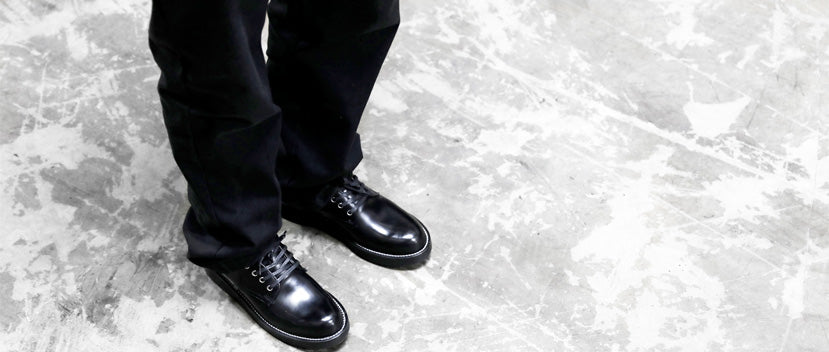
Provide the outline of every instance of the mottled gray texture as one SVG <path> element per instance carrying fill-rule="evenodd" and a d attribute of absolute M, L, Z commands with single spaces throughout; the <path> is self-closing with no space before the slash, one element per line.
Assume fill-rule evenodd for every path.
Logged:
<path fill-rule="evenodd" d="M 289 223 L 287 243 L 313 276 L 341 300 L 353 319 L 350 337 L 342 351 L 647 351 L 829 351 L 829 235 L 829 95 L 829 4 L 819 0 L 772 2 L 685 0 L 609 1 L 421 0 L 402 2 L 403 23 L 360 126 L 366 157 L 357 172 L 366 182 L 422 218 L 432 231 L 435 251 L 428 265 L 416 271 L 392 271 L 364 263 L 332 239 Z M 218 351 L 291 350 L 262 331 L 187 259 L 180 224 L 186 208 L 185 184 L 171 157 L 155 91 L 158 72 L 145 45 L 150 3 L 145 0 L 85 0 L 66 2 L 7 0 L 0 3 L 0 148 L 0 349 L 18 351 Z"/>

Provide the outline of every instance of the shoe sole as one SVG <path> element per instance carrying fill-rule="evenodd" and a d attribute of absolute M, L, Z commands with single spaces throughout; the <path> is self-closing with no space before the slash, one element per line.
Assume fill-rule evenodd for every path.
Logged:
<path fill-rule="evenodd" d="M 221 274 L 210 270 L 205 270 L 208 277 L 226 293 L 243 307 L 252 319 L 262 328 L 274 337 L 287 344 L 304 349 L 322 349 L 335 347 L 343 343 L 347 337 L 349 329 L 349 323 L 347 314 L 339 301 L 334 297 L 330 293 L 326 292 L 335 302 L 344 322 L 343 327 L 336 333 L 326 337 L 318 338 L 305 337 L 289 333 L 281 330 L 266 320 L 263 317 L 244 294 L 228 279 Z"/>
<path fill-rule="evenodd" d="M 354 253 L 361 258 L 374 264 L 390 268 L 399 269 L 416 268 L 428 260 L 431 252 L 431 237 L 428 229 L 424 226 L 420 220 L 410 215 L 417 223 L 426 235 L 426 243 L 422 249 L 410 254 L 393 254 L 376 251 L 365 247 L 354 241 L 349 239 L 349 234 L 336 223 L 323 217 L 303 215 L 302 212 L 283 204 L 282 211 L 282 217 L 285 219 L 300 225 L 315 228 L 329 235 L 344 244 Z"/>

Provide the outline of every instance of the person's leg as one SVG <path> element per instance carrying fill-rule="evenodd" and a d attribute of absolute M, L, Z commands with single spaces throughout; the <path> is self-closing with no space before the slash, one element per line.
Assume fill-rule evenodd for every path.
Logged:
<path fill-rule="evenodd" d="M 357 127 L 378 74 L 400 23 L 398 0 L 272 0 L 269 9 L 268 71 L 274 100 L 283 110 L 282 148 L 279 155 L 277 173 L 283 192 L 282 216 L 287 220 L 321 229 L 346 244 L 354 253 L 371 262 L 388 267 L 406 267 L 420 265 L 428 258 L 431 248 L 430 235 L 421 222 L 389 200 L 365 186 L 351 173 L 363 157 Z"/>
<path fill-rule="evenodd" d="M 205 267 L 208 277 L 241 305 L 258 325 L 281 341 L 303 348 L 324 348 L 338 345 L 345 340 L 348 330 L 348 318 L 341 304 L 310 277 L 276 236 L 281 225 L 280 206 L 280 190 L 275 171 L 277 152 L 280 146 L 281 110 L 272 101 L 260 39 L 267 6 L 267 0 L 154 0 L 150 28 L 150 47 L 162 73 L 158 87 L 174 157 L 187 181 L 190 205 L 183 228 L 188 245 L 188 256 L 195 264 Z"/>
<path fill-rule="evenodd" d="M 238 269 L 254 262 L 280 229 L 280 192 L 274 169 L 280 136 L 281 112 L 271 99 L 260 41 L 267 2 L 260 0 L 223 1 L 219 0 L 155 0 L 153 4 L 149 33 L 150 48 L 161 72 L 158 88 L 165 123 L 175 159 L 188 184 L 188 196 L 191 205 L 184 222 L 184 234 L 188 244 L 188 257 L 197 265 L 221 271 Z"/>
<path fill-rule="evenodd" d="M 320 186 L 352 171 L 363 158 L 357 127 L 378 74 L 397 30 L 400 20 L 397 0 L 272 0 L 269 7 L 268 71 L 273 99 L 284 111 L 282 138 L 283 148 L 279 156 L 278 177 L 288 201 L 300 189 Z"/>

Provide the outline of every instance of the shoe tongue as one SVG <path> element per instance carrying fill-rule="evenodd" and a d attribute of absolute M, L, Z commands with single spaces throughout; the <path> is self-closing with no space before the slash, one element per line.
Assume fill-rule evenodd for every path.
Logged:
<path fill-rule="evenodd" d="M 356 193 L 362 194 L 366 196 L 373 196 L 378 194 L 369 188 L 364 184 L 355 176 L 351 176 L 345 179 L 342 187 L 350 190 Z"/>
<path fill-rule="evenodd" d="M 273 264 L 278 256 L 279 256 L 281 252 L 285 250 L 281 243 L 282 237 L 281 237 L 272 245 L 273 247 L 267 252 L 266 252 L 260 261 L 260 265 L 267 266 Z"/>
<path fill-rule="evenodd" d="M 260 261 L 260 265 L 266 266 L 270 265 L 274 263 L 275 255 L 276 255 L 275 250 L 270 250 L 272 251 L 267 252 Z"/>
<path fill-rule="evenodd" d="M 365 187 L 361 187 L 360 181 L 352 174 L 347 174 L 328 183 L 317 189 L 313 202 L 318 208 L 329 202 L 329 199 L 337 194 L 343 189 L 347 189 L 359 193 L 364 193 L 368 194 L 365 189 Z"/>

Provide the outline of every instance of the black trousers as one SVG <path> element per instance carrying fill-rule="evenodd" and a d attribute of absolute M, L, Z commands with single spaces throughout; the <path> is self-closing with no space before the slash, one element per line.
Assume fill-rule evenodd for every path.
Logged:
<path fill-rule="evenodd" d="M 399 24 L 398 0 L 271 0 L 161 0 L 154 0 L 149 32 L 150 48 L 161 72 L 158 88 L 165 123 L 174 157 L 187 182 L 190 207 L 184 221 L 183 230 L 188 246 L 188 258 L 195 264 L 220 271 L 232 271 L 251 264 L 271 242 L 281 226 L 281 201 L 299 197 L 305 192 L 352 171 L 362 158 L 359 136 L 356 131 L 363 110 Z M 261 36 L 266 13 L 270 20 L 266 61 L 262 53 Z"/>

